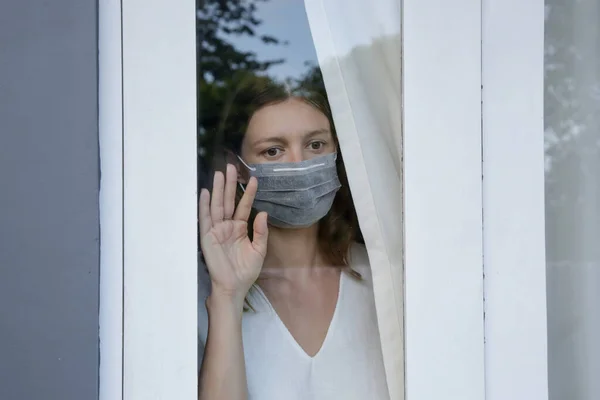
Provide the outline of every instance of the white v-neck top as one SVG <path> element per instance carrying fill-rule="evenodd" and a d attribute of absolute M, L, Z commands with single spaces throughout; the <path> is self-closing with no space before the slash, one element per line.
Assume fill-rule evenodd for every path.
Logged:
<path fill-rule="evenodd" d="M 334 399 L 355 400 L 389 400 L 376 317 L 370 268 L 365 248 L 361 245 L 354 245 L 350 259 L 351 267 L 362 274 L 362 281 L 355 280 L 345 273 L 341 273 L 338 300 L 330 326 L 321 348 L 314 357 L 310 357 L 295 340 L 260 289 L 250 291 L 249 299 L 255 311 L 244 312 L 242 323 L 243 343 L 249 396 L 249 400 L 330 400 Z M 202 356 L 208 328 L 208 318 L 204 301 L 210 292 L 210 280 L 203 265 L 200 269 L 199 300 L 199 356 Z"/>

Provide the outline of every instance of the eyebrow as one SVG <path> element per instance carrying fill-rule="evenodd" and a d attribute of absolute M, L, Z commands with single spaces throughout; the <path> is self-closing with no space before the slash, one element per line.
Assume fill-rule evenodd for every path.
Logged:
<path fill-rule="evenodd" d="M 329 134 L 331 133 L 329 129 L 320 129 L 316 130 L 310 131 L 305 134 L 305 137 L 308 138 L 319 135 L 320 134 Z"/>
<path fill-rule="evenodd" d="M 260 139 L 254 142 L 251 146 L 255 147 L 267 142 L 274 142 L 283 144 L 287 143 L 287 139 L 282 136 L 272 136 L 266 138 Z M 318 135 L 323 134 L 329 134 L 331 133 L 329 129 L 319 129 L 315 130 L 309 131 L 303 134 L 305 138 L 311 138 Z"/>

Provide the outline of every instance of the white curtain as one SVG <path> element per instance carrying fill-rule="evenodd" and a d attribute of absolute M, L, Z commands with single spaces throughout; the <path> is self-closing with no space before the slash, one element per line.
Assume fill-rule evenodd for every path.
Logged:
<path fill-rule="evenodd" d="M 395 0 L 304 0 L 312 35 L 330 102 L 350 185 L 372 268 L 376 308 L 387 380 L 391 400 L 404 399 L 403 300 L 402 143 L 401 28 L 401 0 Z"/>

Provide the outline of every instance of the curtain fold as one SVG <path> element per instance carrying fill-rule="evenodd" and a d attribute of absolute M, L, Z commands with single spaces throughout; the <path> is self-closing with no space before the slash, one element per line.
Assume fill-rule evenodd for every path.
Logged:
<path fill-rule="evenodd" d="M 403 278 L 403 226 L 402 137 L 401 0 L 381 0 L 376 2 L 364 0 L 305 0 L 306 11 L 330 103 L 354 201 L 371 264 L 378 322 L 387 380 L 391 400 L 404 399 Z"/>

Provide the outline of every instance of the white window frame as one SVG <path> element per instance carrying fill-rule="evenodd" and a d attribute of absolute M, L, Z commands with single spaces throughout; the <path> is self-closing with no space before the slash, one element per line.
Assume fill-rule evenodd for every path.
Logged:
<path fill-rule="evenodd" d="M 544 0 L 483 0 L 483 7 L 483 183 L 485 292 L 485 358 L 486 400 L 548 399 L 545 254 L 543 97 L 544 89 Z"/>
<path fill-rule="evenodd" d="M 100 326 L 101 353 L 100 374 L 100 400 L 163 399 L 196 399 L 197 395 L 197 227 L 196 59 L 195 1 L 135 0 L 107 0 L 99 3 L 101 185 L 101 295 Z"/>
<path fill-rule="evenodd" d="M 404 106 L 405 248 L 405 306 L 406 400 L 447 399 L 480 400 L 484 398 L 484 330 L 483 311 L 481 137 L 481 0 L 404 0 L 403 13 Z"/>
<path fill-rule="evenodd" d="M 99 334 L 100 341 L 99 398 L 103 400 L 122 400 L 123 376 L 123 231 L 123 142 L 122 115 L 122 51 L 121 28 L 121 7 L 120 0 L 106 0 L 99 3 L 99 137 L 101 168 L 99 205 L 100 209 L 100 232 L 101 236 Z"/>
<path fill-rule="evenodd" d="M 514 0 L 404 0 L 403 11 L 405 300 L 405 397 L 410 400 L 438 398 L 467 400 L 547 398 L 543 178 L 543 3 Z M 100 2 L 100 73 L 101 217 L 100 400 L 164 399 L 195 399 L 197 395 L 196 224 L 196 46 L 194 1 L 138 0 L 108 0 Z"/>

